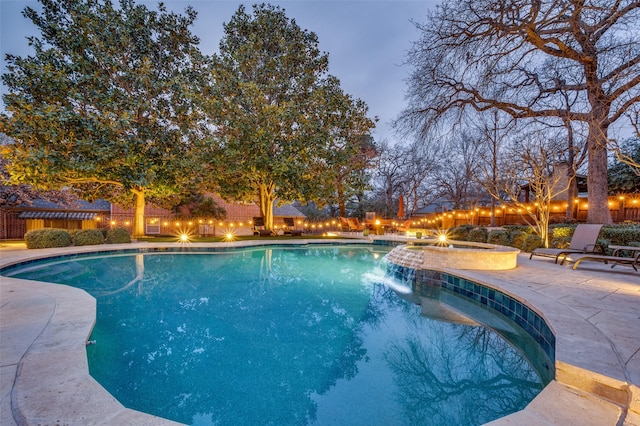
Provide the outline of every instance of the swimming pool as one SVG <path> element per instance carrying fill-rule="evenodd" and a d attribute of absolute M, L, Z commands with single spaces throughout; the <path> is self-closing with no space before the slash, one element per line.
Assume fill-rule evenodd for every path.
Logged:
<path fill-rule="evenodd" d="M 124 253 L 116 256 L 91 256 L 57 260 L 43 267 L 28 264 L 29 271 L 12 276 L 68 284 L 84 288 L 98 299 L 98 317 L 88 350 L 92 375 L 128 407 L 191 424 L 479 424 L 523 408 L 546 383 L 521 353 L 499 335 L 433 300 L 446 315 L 428 315 L 425 300 L 419 306 L 397 282 L 395 291 L 386 282 L 381 265 L 384 250 L 379 247 L 330 247 L 260 248 L 197 254 Z"/>

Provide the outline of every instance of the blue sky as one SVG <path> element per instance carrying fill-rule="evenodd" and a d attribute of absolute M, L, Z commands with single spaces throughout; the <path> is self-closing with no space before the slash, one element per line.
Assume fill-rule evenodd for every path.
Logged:
<path fill-rule="evenodd" d="M 435 7 L 437 0 L 378 0 L 374 1 L 354 0 L 350 1 L 330 0 L 298 0 L 294 1 L 272 1 L 268 3 L 283 7 L 288 17 L 295 19 L 301 28 L 315 32 L 318 36 L 321 50 L 329 53 L 330 72 L 341 80 L 343 89 L 352 96 L 363 100 L 368 104 L 371 117 L 377 116 L 380 120 L 373 134 L 376 140 L 387 139 L 392 142 L 396 140 L 390 125 L 404 107 L 405 79 L 411 70 L 408 66 L 402 66 L 407 51 L 419 35 L 411 21 L 424 22 L 428 10 Z M 240 4 L 244 4 L 250 10 L 252 5 L 261 1 L 246 2 L 211 0 L 172 1 L 168 0 L 164 4 L 171 10 L 181 13 L 189 4 L 198 11 L 198 18 L 192 30 L 201 40 L 200 49 L 207 54 L 216 52 L 223 33 L 223 23 L 229 20 Z M 7 53 L 25 55 L 30 53 L 26 36 L 37 34 L 35 26 L 20 14 L 26 5 L 37 7 L 37 2 L 25 0 L 0 0 L 0 50 L 2 54 L 1 72 L 6 73 L 4 58 Z M 144 1 L 150 8 L 155 9 L 157 2 Z M 7 92 L 3 86 L 2 93 Z"/>

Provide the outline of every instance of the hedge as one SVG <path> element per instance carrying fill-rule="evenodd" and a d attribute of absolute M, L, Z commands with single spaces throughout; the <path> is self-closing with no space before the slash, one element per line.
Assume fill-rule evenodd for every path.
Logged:
<path fill-rule="evenodd" d="M 600 233 L 599 238 L 608 242 L 608 245 L 629 245 L 633 242 L 640 242 L 640 226 L 634 225 L 628 226 L 621 225 L 617 226 L 604 226 Z"/>
<path fill-rule="evenodd" d="M 474 227 L 473 225 L 465 224 L 466 225 L 461 225 L 457 227 L 455 227 L 449 230 L 449 239 L 458 240 L 467 240 L 469 233 Z"/>
<path fill-rule="evenodd" d="M 471 230 L 469 232 L 467 240 L 473 242 L 485 243 L 487 241 L 488 233 L 487 228 L 482 227 L 478 227 Z"/>
<path fill-rule="evenodd" d="M 509 236 L 506 230 L 498 229 L 494 229 L 488 233 L 487 242 L 493 244 L 506 246 L 510 245 L 511 241 L 510 242 Z"/>
<path fill-rule="evenodd" d="M 495 229 L 488 233 L 486 228 L 469 225 L 461 225 L 450 230 L 453 239 L 477 242 L 486 242 L 503 245 L 508 245 L 529 252 L 542 245 L 539 237 L 534 234 L 531 226 L 507 225 L 500 229 Z M 609 254 L 608 245 L 640 246 L 640 225 L 634 224 L 616 224 L 603 226 L 599 236 L 598 243 Z M 569 246 L 571 239 L 576 228 L 575 224 L 562 223 L 550 225 L 550 247 L 565 248 Z"/>
<path fill-rule="evenodd" d="M 99 229 L 85 229 L 78 232 L 74 233 L 72 240 L 74 246 L 94 245 L 103 244 L 104 242 L 104 237 L 102 231 Z"/>
<path fill-rule="evenodd" d="M 107 231 L 100 229 L 70 230 L 51 228 L 33 230 L 28 232 L 24 236 L 26 242 L 27 248 L 33 249 L 63 247 L 72 246 L 96 245 L 106 243 L 131 243 L 131 238 L 128 231 L 123 228 L 112 229 Z"/>
<path fill-rule="evenodd" d="M 527 237 L 531 235 L 531 233 L 520 230 L 513 230 L 509 232 L 510 246 L 520 249 L 522 249 L 523 246 Z"/>
<path fill-rule="evenodd" d="M 72 246 L 72 241 L 70 233 L 67 230 L 52 228 L 40 229 L 30 231 L 25 234 L 25 237 L 27 248 L 32 249 L 63 247 Z"/>
<path fill-rule="evenodd" d="M 131 243 L 131 237 L 127 229 L 123 228 L 115 228 L 109 230 L 106 235 L 105 243 L 110 244 L 127 243 Z"/>
<path fill-rule="evenodd" d="M 537 248 L 539 248 L 543 246 L 540 236 L 533 234 L 529 234 L 525 239 L 523 244 L 521 248 L 522 251 L 527 252 L 531 252 Z"/>

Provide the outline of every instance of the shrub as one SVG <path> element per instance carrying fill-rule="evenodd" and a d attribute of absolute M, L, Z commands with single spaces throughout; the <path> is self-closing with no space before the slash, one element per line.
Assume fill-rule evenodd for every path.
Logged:
<path fill-rule="evenodd" d="M 73 234 L 72 239 L 74 246 L 94 245 L 103 244 L 104 242 L 103 232 L 99 229 L 85 229 L 87 230 L 82 230 Z"/>
<path fill-rule="evenodd" d="M 533 233 L 532 232 L 532 228 L 530 226 L 520 225 L 506 225 L 502 227 L 509 233 L 522 232 L 529 234 Z"/>
<path fill-rule="evenodd" d="M 521 248 L 522 251 L 526 252 L 530 252 L 537 248 L 541 247 L 543 246 L 541 238 L 538 235 L 532 234 L 526 237 L 523 244 Z"/>
<path fill-rule="evenodd" d="M 568 237 L 570 239 L 572 236 L 575 230 L 575 226 L 568 226 L 565 225 L 561 226 L 555 226 L 551 227 L 551 235 L 553 239 L 558 238 Z"/>
<path fill-rule="evenodd" d="M 632 242 L 636 242 L 640 241 L 640 227 L 633 225 L 629 226 L 621 225 L 609 225 L 603 227 L 600 233 L 600 238 L 608 240 L 609 244 L 618 245 L 628 245 Z"/>
<path fill-rule="evenodd" d="M 488 243 L 506 246 L 510 245 L 509 237 L 508 233 L 504 230 L 493 230 L 488 233 L 487 240 Z"/>
<path fill-rule="evenodd" d="M 469 232 L 473 229 L 474 229 L 474 225 L 465 224 L 467 225 L 461 225 L 457 227 L 451 228 L 449 231 L 449 239 L 458 240 L 467 240 Z"/>
<path fill-rule="evenodd" d="M 522 248 L 527 237 L 532 234 L 521 230 L 515 230 L 508 233 L 510 241 L 510 246 L 520 249 L 522 249 Z"/>
<path fill-rule="evenodd" d="M 550 243 L 551 247 L 558 248 L 567 248 L 570 246 L 571 238 L 570 236 L 565 236 L 555 237 L 555 234 L 553 238 L 552 238 Z"/>
<path fill-rule="evenodd" d="M 131 238 L 129 233 L 127 229 L 123 228 L 116 228 L 110 229 L 107 233 L 106 240 L 105 238 L 105 243 L 111 244 L 126 243 L 131 243 Z"/>
<path fill-rule="evenodd" d="M 27 248 L 32 249 L 62 247 L 71 246 L 72 244 L 71 236 L 67 230 L 51 228 L 49 229 L 39 229 L 30 231 L 25 234 L 25 237 Z"/>
<path fill-rule="evenodd" d="M 485 243 L 487 241 L 488 233 L 487 229 L 483 227 L 478 227 L 480 228 L 475 228 L 469 231 L 469 233 L 467 239 L 468 241 L 475 242 Z"/>

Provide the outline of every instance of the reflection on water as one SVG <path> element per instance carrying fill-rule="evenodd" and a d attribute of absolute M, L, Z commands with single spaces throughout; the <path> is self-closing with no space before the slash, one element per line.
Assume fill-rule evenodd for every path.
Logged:
<path fill-rule="evenodd" d="M 38 279 L 66 283 L 87 289 L 98 299 L 98 319 L 91 339 L 97 343 L 88 347 L 91 374 L 128 407 L 191 424 L 291 424 L 369 424 L 480 424 L 523 408 L 542 388 L 541 380 L 526 360 L 497 334 L 427 296 L 413 294 L 400 283 L 392 285 L 377 274 L 379 261 L 370 249 L 359 247 L 317 247 L 313 248 L 258 249 L 197 255 L 151 254 L 75 260 L 28 272 Z"/>
<path fill-rule="evenodd" d="M 415 328 L 402 339 L 391 343 L 385 353 L 385 358 L 394 374 L 398 400 L 403 405 L 408 424 L 419 424 L 428 418 L 431 425 L 478 424 L 513 412 L 513 406 L 522 408 L 541 390 L 540 379 L 521 356 L 508 344 L 496 334 L 480 326 L 473 327 L 447 323 L 431 323 L 426 331 L 424 324 L 415 324 Z M 425 332 L 429 334 L 429 339 L 424 339 Z"/>

